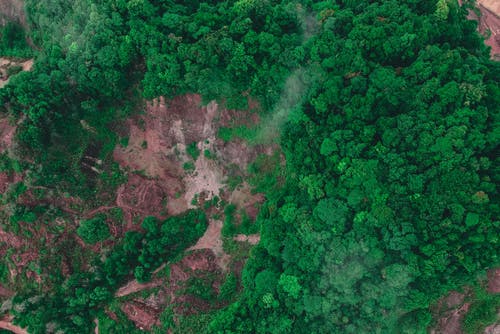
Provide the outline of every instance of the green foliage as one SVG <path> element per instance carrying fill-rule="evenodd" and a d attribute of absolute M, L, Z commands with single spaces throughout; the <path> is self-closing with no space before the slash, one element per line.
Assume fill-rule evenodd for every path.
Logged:
<path fill-rule="evenodd" d="M 204 156 L 209 159 L 214 159 L 215 157 L 215 156 L 210 150 L 206 149 L 204 151 Z"/>
<path fill-rule="evenodd" d="M 200 151 L 198 147 L 197 146 L 197 142 L 193 142 L 186 147 L 186 152 L 192 157 L 194 161 L 196 161 L 200 154 Z"/>
<path fill-rule="evenodd" d="M 303 1 L 226 1 L 218 2 L 94 1 L 72 2 L 41 0 L 26 0 L 34 42 L 41 48 L 33 71 L 18 73 L 0 93 L 1 104 L 22 121 L 18 128 L 19 156 L 29 158 L 29 184 L 92 200 L 102 189 L 111 192 L 124 178 L 110 157 L 119 137 L 111 130 L 135 95 L 151 98 L 197 92 L 206 100 L 217 98 L 230 106 L 246 107 L 250 94 L 269 115 L 270 131 L 279 133 L 283 155 L 260 155 L 250 167 L 251 183 L 267 197 L 255 226 L 261 227 L 261 241 L 253 250 L 242 274 L 243 296 L 215 316 L 207 315 L 170 320 L 174 332 L 186 333 L 207 330 L 217 333 L 383 333 L 423 331 L 431 322 L 429 304 L 448 291 L 473 281 L 480 272 L 499 263 L 498 174 L 496 157 L 500 66 L 488 60 L 488 51 L 476 31 L 476 24 L 466 20 L 466 10 L 449 1 Z M 202 235 L 207 223 L 202 211 L 193 211 L 161 222 L 151 217 L 144 220 L 141 232 L 129 232 L 107 253 L 94 259 L 88 272 L 76 271 L 49 290 L 20 291 L 14 299 L 14 319 L 31 333 L 45 333 L 49 324 L 52 332 L 91 333 L 94 320 L 112 299 L 117 286 L 133 275 L 145 282 L 157 266 L 176 257 Z M 23 30 L 12 25 L 1 29 L 0 49 L 15 53 L 25 50 Z M 475 306 L 465 325 L 472 332 L 490 320 L 495 302 L 486 299 Z M 109 236 L 102 225 L 93 220 L 84 221 L 78 233 L 91 244 Z M 218 137 L 227 142 L 234 137 L 256 139 L 256 129 L 220 127 Z M 36 221 L 39 213 L 21 205 L 12 207 L 11 225 Z M 228 205 L 222 234 L 227 237 L 237 234 L 236 210 Z M 6 201 L 18 199 L 28 185 L 20 182 L 9 191 Z M 99 176 L 88 167 L 88 157 L 104 161 Z M 228 277 L 223 295 L 228 299 L 235 279 Z M 196 160 L 200 153 L 194 142 L 186 150 Z M 297 72 L 309 73 L 304 80 L 291 80 Z M 1 168 L 15 169 L 4 157 Z M 128 331 L 119 320 L 116 332 Z M 241 226 L 252 226 L 243 216 Z M 231 238 L 226 247 L 237 248 Z M 202 285 L 196 293 L 209 293 Z"/>
<path fill-rule="evenodd" d="M 206 228 L 207 221 L 204 212 L 200 210 L 191 210 L 180 216 L 171 217 L 160 223 L 155 217 L 148 217 L 143 221 L 142 227 L 146 232 L 143 243 L 143 247 L 139 251 L 138 261 L 139 265 L 134 269 L 134 276 L 141 282 L 150 280 L 150 273 L 164 262 L 165 258 L 172 259 L 185 249 L 194 244 L 203 234 Z"/>
<path fill-rule="evenodd" d="M 14 65 L 16 66 L 10 66 L 7 70 L 7 74 L 9 77 L 14 75 L 17 74 L 23 70 L 22 66 L 18 65 Z"/>
<path fill-rule="evenodd" d="M 115 290 L 133 274 L 143 281 L 148 280 L 151 276 L 151 272 L 157 268 L 161 263 L 174 259 L 177 255 L 196 242 L 206 229 L 206 217 L 202 211 L 192 210 L 180 216 L 173 216 L 161 223 L 154 217 L 147 217 L 142 224 L 145 233 L 127 231 L 124 239 L 114 247 L 106 257 L 97 256 L 93 262 L 93 270 L 82 272 L 77 271 L 64 280 L 62 284 L 52 292 L 29 291 L 26 295 L 20 294 L 16 295 L 13 301 L 15 306 L 13 311 L 16 323 L 34 333 L 45 333 L 45 324 L 51 323 L 55 330 L 74 333 L 84 333 L 92 331 L 93 322 L 100 310 L 112 301 Z M 121 319 L 117 328 L 130 328 L 130 324 Z M 103 223 L 102 218 L 95 218 L 87 223 L 93 225 L 95 220 Z M 103 318 L 108 325 L 111 320 Z M 119 333 L 110 328 L 110 333 Z"/>
<path fill-rule="evenodd" d="M 229 329 L 235 332 L 320 333 L 419 332 L 430 326 L 429 304 L 448 291 L 474 281 L 479 273 L 499 263 L 497 206 L 490 199 L 497 196 L 498 173 L 489 167 L 494 155 L 496 131 L 490 122 L 498 117 L 500 67 L 490 61 L 465 13 L 447 1 L 436 10 L 436 2 L 392 1 L 345 1 L 334 3 L 314 3 L 314 7 L 322 12 L 319 30 L 309 41 L 304 57 L 314 64 L 314 75 L 305 92 L 307 98 L 298 104 L 293 120 L 284 125 L 280 142 L 286 161 L 286 173 L 272 172 L 280 162 L 269 163 L 269 157 L 261 157 L 248 170 L 256 175 L 252 181 L 268 198 L 257 220 L 261 229 L 261 242 L 253 250 L 242 276 L 244 292 L 240 300 L 217 315 L 209 327 L 210 332 L 220 333 Z M 489 317 L 491 310 L 483 305 L 480 312 Z"/>
<path fill-rule="evenodd" d="M 143 332 L 137 328 L 134 323 L 130 320 L 123 314 L 120 312 L 118 312 L 119 317 L 118 321 L 113 320 L 106 314 L 100 314 L 98 318 L 99 324 L 99 333 L 108 334 L 113 334 L 128 333 L 135 334 Z"/>
<path fill-rule="evenodd" d="M 186 282 L 186 286 L 185 293 L 191 295 L 209 302 L 213 302 L 216 296 L 215 292 L 212 286 L 213 282 L 209 277 L 192 277 Z"/>
<path fill-rule="evenodd" d="M 7 22 L 4 27 L 0 27 L 0 56 L 10 56 L 22 58 L 26 58 L 32 56 L 33 52 L 28 45 L 26 41 L 25 33 L 23 27 L 19 23 L 15 22 Z"/>
<path fill-rule="evenodd" d="M 191 172 L 195 170 L 196 168 L 193 162 L 189 161 L 183 164 L 183 169 L 188 172 Z"/>
<path fill-rule="evenodd" d="M 230 272 L 226 277 L 226 279 L 220 288 L 220 292 L 218 297 L 222 300 L 227 301 L 231 301 L 236 295 L 238 291 L 238 280 L 234 273 Z"/>
<path fill-rule="evenodd" d="M 231 237 L 236 233 L 237 229 L 235 225 L 235 218 L 236 206 L 233 204 L 228 204 L 224 209 L 225 218 L 223 226 L 221 232 L 222 236 L 227 237 Z"/>
<path fill-rule="evenodd" d="M 76 231 L 79 236 L 88 244 L 94 244 L 98 242 L 104 241 L 110 237 L 110 231 L 104 216 L 103 215 L 99 215 L 91 219 L 81 221 L 79 226 Z"/>
<path fill-rule="evenodd" d="M 489 325 L 493 324 L 499 320 L 498 314 L 498 310 L 500 307 L 500 296 L 494 294 L 490 294 L 481 289 L 477 289 L 474 298 L 468 311 L 465 315 L 463 322 L 463 328 L 466 334 L 480 333 L 485 331 L 483 330 Z"/>
<path fill-rule="evenodd" d="M 124 137 L 120 139 L 120 144 L 121 146 L 126 148 L 128 146 L 129 142 L 129 137 L 127 136 L 128 137 Z"/>

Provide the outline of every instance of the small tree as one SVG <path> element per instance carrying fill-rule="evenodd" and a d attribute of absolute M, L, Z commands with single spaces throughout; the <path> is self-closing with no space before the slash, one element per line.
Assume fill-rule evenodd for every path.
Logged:
<path fill-rule="evenodd" d="M 97 217 L 87 220 L 82 220 L 77 230 L 77 234 L 88 244 L 95 244 L 96 242 L 103 241 L 110 237 L 110 233 L 108 225 L 103 217 Z"/>

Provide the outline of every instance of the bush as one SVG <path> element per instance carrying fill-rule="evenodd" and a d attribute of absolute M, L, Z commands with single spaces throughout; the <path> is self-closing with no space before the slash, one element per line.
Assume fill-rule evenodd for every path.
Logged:
<path fill-rule="evenodd" d="M 193 142 L 187 146 L 186 151 L 192 158 L 196 161 L 200 154 L 200 151 L 197 146 L 197 142 Z"/>
<path fill-rule="evenodd" d="M 103 241 L 110 237 L 110 233 L 109 228 L 105 220 L 102 216 L 100 216 L 87 220 L 82 220 L 77 230 L 77 234 L 88 244 L 94 244 L 98 242 Z"/>

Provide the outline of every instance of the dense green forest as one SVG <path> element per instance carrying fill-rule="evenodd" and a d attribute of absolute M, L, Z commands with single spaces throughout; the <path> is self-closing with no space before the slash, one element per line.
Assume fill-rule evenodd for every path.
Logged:
<path fill-rule="evenodd" d="M 26 0 L 31 37 L 40 50 L 33 50 L 17 40 L 25 34 L 17 25 L 2 29 L 0 51 L 35 56 L 34 70 L 17 74 L 0 93 L 1 109 L 23 122 L 17 132 L 16 157 L 5 158 L 5 169 L 22 168 L 28 173 L 30 186 L 49 187 L 55 196 L 74 195 L 93 202 L 101 191 L 115 189 L 124 177 L 110 154 L 119 139 L 113 124 L 133 114 L 137 101 L 163 96 L 169 98 L 191 92 L 202 94 L 205 101 L 215 99 L 231 108 L 246 109 L 248 95 L 260 102 L 262 124 L 244 136 L 251 142 L 271 140 L 261 133 L 275 132 L 287 166 L 276 163 L 264 172 L 257 163 L 252 166 L 253 186 L 267 197 L 256 222 L 262 236 L 242 271 L 243 293 L 228 306 L 193 320 L 190 328 L 178 332 L 196 331 L 197 319 L 204 322 L 208 333 L 426 333 L 433 322 L 430 306 L 449 291 L 477 283 L 490 268 L 500 265 L 499 170 L 500 64 L 490 60 L 488 49 L 476 31 L 477 22 L 466 20 L 468 1 L 461 7 L 452 0 L 408 0 L 264 1 L 88 0 L 70 1 Z M 68 278 L 56 273 L 47 283 L 51 290 L 27 287 L 13 298 L 15 322 L 33 332 L 91 333 L 95 317 L 104 317 L 102 306 L 111 303 L 116 288 L 133 275 L 140 281 L 148 281 L 153 270 L 197 241 L 207 227 L 204 212 L 195 210 L 160 222 L 150 217 L 142 222 L 142 232 L 130 232 L 105 256 L 92 259 L 92 271 L 72 273 Z M 110 233 L 99 224 L 106 217 L 95 217 L 83 222 L 76 232 L 89 245 L 108 239 Z M 89 177 L 81 167 L 81 159 L 91 149 L 104 161 L 102 175 Z M 483 297 L 481 308 L 499 304 L 497 297 Z M 108 327 L 108 333 L 127 332 L 125 323 Z M 25 210 L 17 207 L 18 220 L 27 220 Z"/>

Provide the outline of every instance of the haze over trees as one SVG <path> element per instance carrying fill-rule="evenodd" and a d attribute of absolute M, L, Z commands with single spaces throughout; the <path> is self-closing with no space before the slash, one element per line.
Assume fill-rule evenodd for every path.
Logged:
<path fill-rule="evenodd" d="M 33 71 L 16 74 L 0 93 L 2 107 L 23 121 L 17 133 L 20 156 L 32 158 L 31 183 L 91 200 L 97 190 L 111 189 L 120 183 L 120 173 L 110 154 L 117 141 L 112 124 L 132 113 L 135 100 L 195 92 L 237 108 L 245 108 L 248 95 L 261 102 L 262 117 L 270 119 L 283 109 L 284 120 L 272 123 L 287 165 L 265 173 L 258 163 L 252 165 L 256 190 L 264 192 L 267 199 L 256 220 L 262 237 L 242 271 L 243 293 L 230 305 L 209 315 L 208 333 L 426 333 L 433 322 L 430 305 L 451 290 L 476 282 L 488 269 L 500 265 L 500 230 L 498 197 L 500 64 L 492 62 L 480 36 L 476 32 L 477 23 L 466 20 L 468 1 L 461 8 L 454 1 L 410 0 L 264 1 L 156 1 L 152 0 L 66 1 L 28 0 L 26 4 L 35 42 L 40 48 Z M 171 217 L 161 223 L 153 217 L 144 219 L 141 232 L 128 232 L 104 260 L 97 258 L 91 263 L 95 271 L 75 272 L 69 277 L 55 277 L 50 290 L 25 289 L 14 298 L 14 320 L 34 333 L 44 333 L 49 325 L 69 333 L 88 333 L 120 283 L 133 276 L 144 282 L 161 263 L 180 254 L 203 234 L 207 222 L 204 213 L 195 209 L 183 216 Z M 102 219 L 83 220 L 76 232 L 87 244 L 102 241 L 111 236 Z M 90 151 L 104 160 L 103 174 L 89 176 L 81 167 L 81 160 Z M 9 36 L 25 32 L 3 30 L 0 48 L 19 48 Z M 287 98 L 291 88 L 298 96 Z"/>

